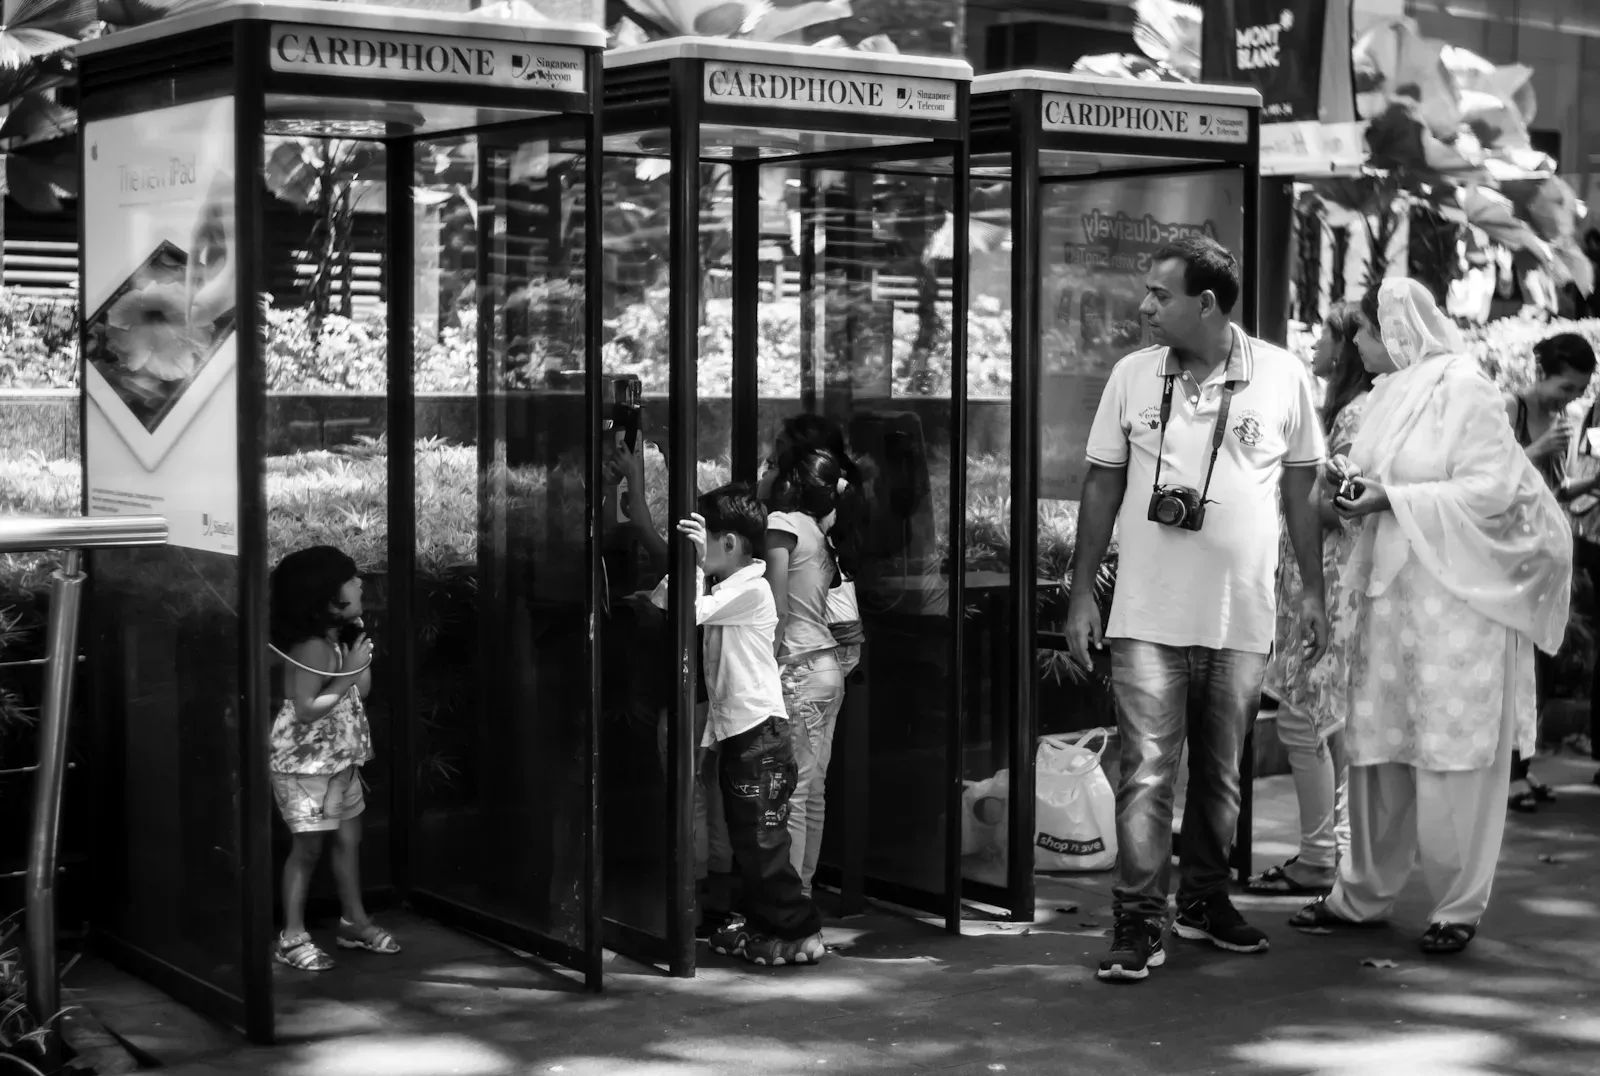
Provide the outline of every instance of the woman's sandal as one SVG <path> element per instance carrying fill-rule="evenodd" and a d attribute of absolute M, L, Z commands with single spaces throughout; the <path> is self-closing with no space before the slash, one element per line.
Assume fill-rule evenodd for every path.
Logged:
<path fill-rule="evenodd" d="M 1556 797 L 1554 792 L 1549 786 L 1536 781 L 1530 777 L 1516 779 L 1527 786 L 1525 791 L 1508 793 L 1508 808 L 1519 813 L 1536 813 L 1539 803 L 1554 801 Z"/>
<path fill-rule="evenodd" d="M 1331 892 L 1332 883 L 1324 885 L 1309 885 L 1297 881 L 1288 874 L 1287 868 L 1298 860 L 1298 856 L 1292 857 L 1283 864 L 1270 867 L 1261 874 L 1248 880 L 1245 887 L 1251 893 L 1266 895 L 1280 895 L 1299 896 L 1326 895 Z"/>
<path fill-rule="evenodd" d="M 273 955 L 275 960 L 297 970 L 304 971 L 323 971 L 332 968 L 335 962 L 329 955 L 315 944 L 308 933 L 302 933 L 291 937 L 280 935 L 274 949 Z"/>
<path fill-rule="evenodd" d="M 1441 955 L 1458 954 L 1465 950 L 1476 934 L 1476 926 L 1460 923 L 1432 923 L 1419 941 L 1423 953 Z"/>
<path fill-rule="evenodd" d="M 362 949 L 381 954 L 397 954 L 402 949 L 390 933 L 370 921 L 360 928 L 341 918 L 335 939 L 339 947 L 353 949 Z"/>
<path fill-rule="evenodd" d="M 1321 933 L 1330 932 L 1334 929 L 1369 929 L 1383 926 L 1382 921 L 1356 921 L 1347 919 L 1332 912 L 1328 905 L 1328 897 L 1324 896 L 1316 899 L 1302 908 L 1288 921 L 1290 926 L 1298 930 Z"/>

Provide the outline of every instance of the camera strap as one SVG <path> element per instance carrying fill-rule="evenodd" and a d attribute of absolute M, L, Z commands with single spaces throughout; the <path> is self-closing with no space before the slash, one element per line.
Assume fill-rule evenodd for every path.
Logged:
<path fill-rule="evenodd" d="M 1211 451 L 1203 486 L 1200 492 L 1202 504 L 1207 503 L 1207 495 L 1225 433 L 1233 389 L 1233 382 L 1224 382 L 1217 418 L 1213 433 Z M 1159 489 L 1164 452 L 1165 433 L 1170 416 L 1175 375 L 1163 375 L 1164 386 L 1159 418 L 1160 422 L 1160 436 L 1157 453 L 1157 460 L 1153 485 Z"/>

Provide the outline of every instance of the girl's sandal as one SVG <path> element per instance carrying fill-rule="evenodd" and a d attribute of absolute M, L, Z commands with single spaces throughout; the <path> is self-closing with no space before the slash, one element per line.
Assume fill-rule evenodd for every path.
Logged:
<path fill-rule="evenodd" d="M 370 921 L 360 928 L 346 920 L 341 919 L 335 940 L 341 948 L 362 949 L 381 954 L 395 954 L 400 952 L 401 948 L 392 935 L 382 928 Z"/>
<path fill-rule="evenodd" d="M 275 946 L 273 955 L 275 960 L 297 970 L 304 971 L 324 971 L 332 968 L 335 962 L 329 955 L 315 944 L 308 933 L 302 933 L 292 937 L 280 936 Z"/>
<path fill-rule="evenodd" d="M 1270 867 L 1261 874 L 1247 881 L 1245 889 L 1254 894 L 1300 896 L 1325 895 L 1331 892 L 1332 884 L 1308 884 L 1297 881 L 1288 874 L 1287 868 L 1297 861 L 1298 857 L 1293 857 L 1283 864 Z"/>
<path fill-rule="evenodd" d="M 1420 940 L 1420 947 L 1424 953 L 1436 955 L 1451 955 L 1460 953 L 1465 950 L 1476 934 L 1476 926 L 1459 923 L 1432 923 Z"/>
<path fill-rule="evenodd" d="M 1298 930 L 1316 933 L 1329 933 L 1334 929 L 1371 929 L 1384 925 L 1378 921 L 1357 921 L 1347 919 L 1332 912 L 1328 905 L 1328 897 L 1323 896 L 1306 905 L 1289 920 L 1289 925 Z"/>

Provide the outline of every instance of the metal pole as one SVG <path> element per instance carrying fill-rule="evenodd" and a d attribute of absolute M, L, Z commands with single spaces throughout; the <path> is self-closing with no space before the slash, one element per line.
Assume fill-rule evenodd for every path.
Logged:
<path fill-rule="evenodd" d="M 60 1010 L 54 893 L 63 780 L 66 767 L 67 732 L 76 662 L 80 603 L 85 576 L 81 569 L 82 552 L 74 548 L 65 552 L 63 566 L 53 573 L 52 597 L 47 630 L 47 650 L 40 723 L 40 746 L 26 878 L 26 945 L 25 962 L 27 1000 L 36 1024 L 44 1027 Z"/>

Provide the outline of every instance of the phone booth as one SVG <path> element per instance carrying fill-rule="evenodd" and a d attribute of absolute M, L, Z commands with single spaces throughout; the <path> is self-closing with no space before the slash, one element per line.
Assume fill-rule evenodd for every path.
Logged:
<path fill-rule="evenodd" d="M 364 584 L 360 630 L 375 641 L 361 879 L 373 905 L 403 900 L 431 916 L 574 968 L 594 987 L 600 975 L 596 785 L 598 654 L 589 641 L 599 608 L 598 443 L 603 414 L 598 349 L 598 91 L 604 35 L 595 27 L 517 23 L 368 6 L 254 0 L 179 15 L 80 46 L 85 513 L 157 513 L 170 520 L 169 545 L 94 554 L 87 731 L 96 786 L 97 946 L 189 1005 L 266 1043 L 274 1037 L 274 1000 L 309 980 L 273 978 L 278 870 L 288 843 L 269 781 L 269 732 L 283 695 L 282 662 L 269 651 L 268 572 L 290 550 L 332 544 L 354 559 Z"/>
<path fill-rule="evenodd" d="M 1257 171 L 1260 95 L 1254 89 L 1110 79 L 1034 71 L 982 75 L 972 85 L 973 229 L 995 239 L 972 257 L 973 341 L 995 339 L 997 352 L 1009 351 L 1010 393 L 997 407 L 1007 413 L 1006 487 L 1009 499 L 1010 618 L 995 660 L 1016 693 L 1013 707 L 995 717 L 1010 760 L 1009 806 L 1000 835 L 1007 889 L 1015 907 L 1032 912 L 1036 827 L 1034 750 L 1038 736 L 1115 726 L 1107 664 L 1086 675 L 1068 660 L 1064 630 L 1067 591 L 1088 434 L 1110 371 L 1119 359 L 1144 345 L 1140 305 L 1151 254 L 1178 235 L 1203 231 L 1239 255 L 1245 280 L 1236 319 L 1254 333 L 1257 307 Z M 1236 866 L 1248 872 L 1250 751 L 1247 746 Z M 1106 567 L 1094 581 L 1103 615 L 1109 612 L 1115 567 Z M 975 342 L 972 363 L 977 368 L 987 359 Z M 975 321 L 992 315 L 993 332 Z"/>
<path fill-rule="evenodd" d="M 874 507 L 856 580 L 867 642 L 838 723 L 827 779 L 827 820 L 818 885 L 840 886 L 847 907 L 873 891 L 943 917 L 953 930 L 960 916 L 959 845 L 963 577 L 948 551 L 962 547 L 966 281 L 966 113 L 970 68 L 963 62 L 707 39 L 677 39 L 608 52 L 604 104 L 606 168 L 606 377 L 616 379 L 643 370 L 648 490 L 656 530 L 690 513 L 698 495 L 734 478 L 754 484 L 785 419 L 806 412 L 837 422 L 867 478 Z M 695 881 L 707 854 L 696 825 L 694 783 L 697 636 L 692 605 L 693 550 L 674 534 L 649 573 L 609 578 L 613 605 L 670 574 L 670 609 L 653 631 L 620 614 L 607 620 L 604 814 L 607 944 L 685 975 L 693 971 Z M 643 651 L 665 655 L 658 706 L 628 708 L 614 687 Z"/>

